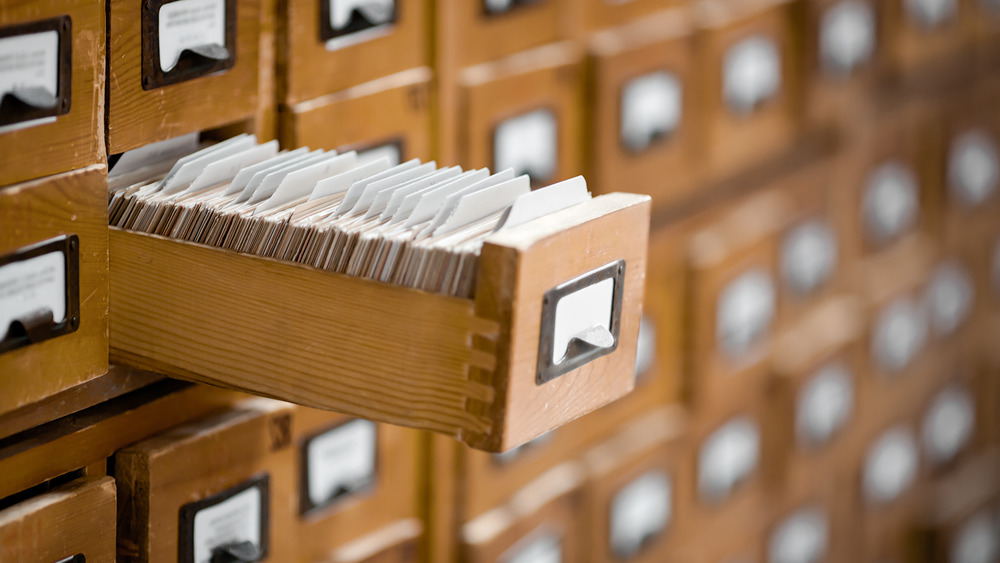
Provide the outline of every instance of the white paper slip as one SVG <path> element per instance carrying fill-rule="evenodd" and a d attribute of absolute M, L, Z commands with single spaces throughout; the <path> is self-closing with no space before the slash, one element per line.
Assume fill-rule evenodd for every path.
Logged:
<path fill-rule="evenodd" d="M 197 177 L 183 193 L 194 193 L 233 180 L 239 172 L 249 166 L 263 162 L 275 156 L 278 150 L 278 142 L 274 140 L 225 157 L 210 164 Z"/>
<path fill-rule="evenodd" d="M 256 145 L 256 136 L 244 134 L 232 139 L 222 142 L 180 159 L 161 184 L 161 191 L 165 194 L 170 195 L 178 192 L 189 184 L 211 163 L 250 148 Z"/>
<path fill-rule="evenodd" d="M 514 227 L 532 220 L 586 201 L 592 198 L 585 180 L 582 175 L 572 178 L 529 193 L 520 197 L 514 202 L 506 216 L 496 231 Z"/>
<path fill-rule="evenodd" d="M 449 196 L 473 185 L 488 181 L 490 177 L 489 171 L 485 168 L 466 173 L 456 179 L 429 192 L 407 196 L 401 205 L 401 210 L 412 206 L 412 210 L 404 222 L 404 227 L 409 228 L 432 219 L 440 206 Z"/>
<path fill-rule="evenodd" d="M 275 187 L 287 173 L 308 163 L 314 162 L 318 157 L 321 158 L 323 154 L 321 150 L 317 150 L 305 153 L 276 165 L 260 171 L 253 176 L 236 200 L 236 204 L 252 204 L 251 199 L 254 195 L 264 184 L 269 179 L 273 182 Z M 283 174 L 276 178 L 275 174 Z"/>
<path fill-rule="evenodd" d="M 170 159 L 177 159 L 194 152 L 198 149 L 199 134 L 195 132 L 159 142 L 150 144 L 137 149 L 123 153 L 117 162 L 108 174 L 109 180 Z"/>
<path fill-rule="evenodd" d="M 291 151 L 280 153 L 269 159 L 259 163 L 250 166 L 239 172 L 228 186 L 223 195 L 228 196 L 241 194 L 257 173 L 270 169 L 274 169 L 283 164 L 308 153 L 309 151 L 308 147 L 303 147 Z"/>
<path fill-rule="evenodd" d="M 508 207 L 517 199 L 530 192 L 530 178 L 526 175 L 522 175 L 506 182 L 462 196 L 450 217 L 439 227 L 434 231 L 435 235 L 446 234 Z"/>
<path fill-rule="evenodd" d="M 352 209 L 360 198 L 366 187 L 371 183 L 380 181 L 421 165 L 419 159 L 411 159 L 411 160 L 390 168 L 384 171 L 369 177 L 359 179 L 353 184 L 348 189 L 340 206 L 334 214 L 333 217 L 339 217 L 345 214 Z"/>
<path fill-rule="evenodd" d="M 356 167 L 357 161 L 357 153 L 352 151 L 338 156 L 335 152 L 327 153 L 332 156 L 290 173 L 284 178 L 270 197 L 256 210 L 256 214 L 280 207 L 292 201 L 308 197 L 314 190 L 318 182 L 333 175 L 339 175 Z"/>
<path fill-rule="evenodd" d="M 436 163 L 432 161 L 411 169 L 378 181 L 369 183 L 364 189 L 358 199 L 348 213 L 350 215 L 362 213 L 368 210 L 378 194 L 385 190 L 392 190 L 412 180 L 424 177 L 433 173 L 436 169 Z"/>
<path fill-rule="evenodd" d="M 384 158 L 361 164 L 355 168 L 319 181 L 315 186 L 307 201 L 317 200 L 347 191 L 355 182 L 364 178 L 368 178 L 388 170 L 390 166 L 389 160 Z"/>
<path fill-rule="evenodd" d="M 178 0 L 161 5 L 158 16 L 158 28 L 159 64 L 161 71 L 165 73 L 170 71 L 176 66 L 183 51 L 189 49 L 211 45 L 224 47 L 226 43 L 226 0 Z"/>
<path fill-rule="evenodd" d="M 51 95 L 55 103 L 58 91 L 59 57 L 59 32 L 55 29 L 36 33 L 30 33 L 0 38 L 0 97 L 18 90 L 39 88 Z"/>
<path fill-rule="evenodd" d="M 367 219 L 379 215 L 381 220 L 389 219 L 402 202 L 405 196 L 441 183 L 457 176 L 461 173 L 461 167 L 452 167 L 438 170 L 428 175 L 410 181 L 394 189 L 381 191 L 376 196 L 368 211 L 363 218 Z"/>

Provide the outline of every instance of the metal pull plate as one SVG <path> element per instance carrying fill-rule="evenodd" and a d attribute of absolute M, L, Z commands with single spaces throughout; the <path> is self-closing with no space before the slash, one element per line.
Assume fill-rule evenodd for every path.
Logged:
<path fill-rule="evenodd" d="M 619 338 L 625 266 L 624 260 L 619 260 L 578 277 L 546 292 L 543 300 L 536 384 L 541 385 L 575 369 L 597 358 L 613 352 L 617 347 Z"/>
<path fill-rule="evenodd" d="M 72 27 L 69 15 L 0 28 L 0 127 L 11 126 L 18 128 L 48 122 L 52 119 L 69 111 L 71 103 L 72 41 Z"/>
<path fill-rule="evenodd" d="M 396 0 L 320 0 L 320 40 L 324 42 L 327 50 L 333 50 L 370 39 L 381 36 L 395 25 L 399 14 Z"/>
<path fill-rule="evenodd" d="M 303 514 L 332 504 L 347 497 L 370 489 L 375 481 L 377 462 L 377 431 L 375 423 L 368 420 L 354 419 L 322 432 L 307 439 L 302 448 L 302 481 L 300 510 Z"/>
<path fill-rule="evenodd" d="M 66 235 L 26 247 L 0 257 L 0 353 L 77 331 L 80 322 L 79 301 L 79 240 L 77 235 Z"/>
<path fill-rule="evenodd" d="M 236 51 L 236 0 L 144 0 L 142 23 L 142 86 L 144 90 L 150 90 L 228 70 L 235 65 Z"/>

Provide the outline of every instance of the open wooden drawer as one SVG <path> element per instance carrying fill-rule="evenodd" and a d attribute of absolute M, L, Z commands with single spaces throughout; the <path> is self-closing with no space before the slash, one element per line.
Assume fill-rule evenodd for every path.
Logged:
<path fill-rule="evenodd" d="M 645 275 L 650 203 L 647 196 L 617 193 L 605 195 L 490 236 L 479 257 L 474 299 L 457 298 L 405 288 L 201 245 L 112 228 L 110 233 L 111 361 L 197 381 L 379 421 L 445 433 L 479 449 L 502 452 L 615 400 L 631 391 Z M 593 325 L 566 319 L 583 301 L 584 307 L 608 307 L 611 344 L 602 348 L 574 338 Z M 597 299 L 587 292 L 602 282 L 603 291 Z"/>

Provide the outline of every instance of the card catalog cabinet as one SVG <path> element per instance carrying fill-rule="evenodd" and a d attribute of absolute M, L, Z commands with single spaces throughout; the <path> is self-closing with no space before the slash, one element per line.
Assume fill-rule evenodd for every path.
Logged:
<path fill-rule="evenodd" d="M 74 563 L 111 563 L 115 561 L 116 492 L 114 479 L 109 477 L 82 477 L 25 499 L 0 511 L 0 559 L 7 561 Z"/>
<path fill-rule="evenodd" d="M 428 159 L 432 154 L 431 142 L 433 90 L 432 83 L 433 73 L 429 68 L 422 67 L 408 70 L 339 92 L 281 109 L 279 120 L 280 126 L 279 138 L 283 147 L 292 148 L 305 146 L 315 149 L 356 150 L 371 157 L 386 156 L 396 163 L 415 158 Z"/>
<path fill-rule="evenodd" d="M 627 394 L 632 388 L 644 280 L 649 218 L 649 197 L 629 194 L 608 194 L 488 237 L 481 251 L 474 298 L 457 298 L 326 272 L 307 267 L 111 228 L 111 356 L 115 361 L 172 375 L 371 419 L 446 433 L 480 449 L 503 452 Z M 564 284 L 592 272 L 611 274 L 620 299 L 612 297 L 611 310 L 617 320 L 614 345 L 595 351 L 575 351 L 549 382 L 538 379 L 556 326 L 554 317 L 543 323 L 543 301 L 548 291 L 555 303 L 577 287 Z M 230 287 L 241 287 L 244 294 L 235 300 Z M 379 350 L 377 363 L 372 361 L 371 350 Z M 152 259 L 160 266 L 154 270 L 147 266 Z"/>
<path fill-rule="evenodd" d="M 593 92 L 593 108 L 589 114 L 591 132 L 588 150 L 588 179 L 595 191 L 613 191 L 619 186 L 628 186 L 630 190 L 652 195 L 656 206 L 665 206 L 693 196 L 701 172 L 702 158 L 697 137 L 703 128 L 693 22 L 690 8 L 676 8 L 641 20 L 633 24 L 595 34 L 590 41 L 591 68 L 589 89 Z"/>
<path fill-rule="evenodd" d="M 459 161 L 465 167 L 488 167 L 493 170 L 513 168 L 516 174 L 528 173 L 535 188 L 583 173 L 582 101 L 580 94 L 582 79 L 581 52 L 573 43 L 564 42 L 517 54 L 502 60 L 464 69 L 459 76 L 460 114 L 458 120 L 457 138 L 462 140 Z"/>
<path fill-rule="evenodd" d="M 293 446 L 298 450 L 296 462 L 299 468 L 294 473 L 297 488 L 293 513 L 284 513 L 280 517 L 294 522 L 298 561 L 309 562 L 320 561 L 336 548 L 340 549 L 399 522 L 419 517 L 418 466 L 418 433 L 412 430 L 297 406 L 291 430 Z M 406 545 L 413 536 L 409 533 L 397 538 L 395 530 L 390 536 Z"/>
<path fill-rule="evenodd" d="M 0 15 L 0 57 L 23 57 L 29 52 L 41 55 L 31 60 L 30 66 L 0 69 L 0 83 L 7 85 L 17 83 L 18 87 L 0 93 L 0 186 L 12 184 L 105 162 L 105 152 L 102 132 L 105 73 L 105 11 L 102 3 L 79 0 L 55 0 L 51 1 L 7 3 Z"/>
<path fill-rule="evenodd" d="M 506 563 L 568 562 L 581 560 L 584 555 L 580 526 L 576 522 L 580 503 L 579 490 L 584 478 L 584 471 L 576 462 L 568 462 L 552 469 L 541 475 L 516 494 L 506 503 L 464 524 L 461 529 L 460 560 L 469 563 L 501 562 Z"/>
<path fill-rule="evenodd" d="M 706 124 L 702 146 L 711 178 L 729 177 L 747 168 L 773 157 L 790 146 L 798 130 L 801 90 L 797 59 L 799 55 L 793 32 L 790 4 L 787 0 L 738 0 L 723 2 L 709 0 L 698 4 L 701 29 L 697 43 L 702 81 L 702 97 L 706 106 Z"/>
<path fill-rule="evenodd" d="M 674 407 L 655 410 L 633 420 L 608 440 L 592 448 L 581 457 L 588 468 L 588 477 L 584 492 L 585 506 L 581 524 L 587 535 L 586 551 L 590 561 L 658 562 L 670 559 L 671 547 L 683 542 L 685 515 L 682 509 L 690 506 L 689 491 L 681 484 L 686 483 L 688 466 L 682 461 L 688 453 L 682 436 L 685 429 L 685 416 L 681 409 Z"/>
<path fill-rule="evenodd" d="M 293 520 L 287 517 L 288 500 L 294 498 L 293 482 L 294 453 L 290 431 L 294 410 L 291 405 L 267 399 L 251 399 L 219 414 L 177 427 L 127 447 L 115 455 L 114 471 L 118 485 L 119 541 L 119 561 L 170 561 L 191 562 L 215 559 L 245 561 L 290 561 L 294 555 Z"/>
<path fill-rule="evenodd" d="M 258 0 L 154 0 L 139 2 L 128 0 L 108 0 L 108 44 L 107 141 L 109 154 L 117 154 L 155 142 L 252 118 L 257 109 L 259 64 L 258 59 L 262 3 Z"/>
<path fill-rule="evenodd" d="M 7 413 L 97 378 L 108 371 L 108 254 L 106 169 L 103 164 L 59 174 L 0 189 L 0 288 L 0 370 L 4 375 L 4 392 L 0 394 L 0 413 Z"/>
<path fill-rule="evenodd" d="M 278 17 L 278 71 L 279 103 L 291 105 L 336 92 L 411 68 L 426 66 L 430 61 L 431 26 L 429 19 L 429 2 L 425 0 L 382 0 L 374 2 L 331 0 L 291 0 L 280 3 Z"/>

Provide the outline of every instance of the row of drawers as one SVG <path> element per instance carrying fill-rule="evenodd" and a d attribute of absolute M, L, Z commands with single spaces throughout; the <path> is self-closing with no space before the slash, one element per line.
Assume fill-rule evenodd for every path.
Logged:
<path fill-rule="evenodd" d="M 316 6 L 289 1 L 277 19 L 258 3 L 227 4 L 222 0 L 185 0 L 136 6 L 110 1 L 107 14 L 98 6 L 55 0 L 7 12 L 2 23 L 12 57 L 35 44 L 39 57 L 21 79 L 43 89 L 58 89 L 58 109 L 17 110 L 0 142 L 9 156 L 0 183 L 7 184 L 104 161 L 104 154 L 117 154 L 160 140 L 257 118 L 256 129 L 263 132 L 275 105 L 274 90 L 286 84 L 277 128 L 284 144 L 333 147 L 399 140 L 402 131 L 416 138 L 402 144 L 405 156 L 436 154 L 449 161 L 529 168 L 542 180 L 563 178 L 583 170 L 581 132 L 592 131 L 595 181 L 605 190 L 615 183 L 636 182 L 647 189 L 650 175 L 685 165 L 671 182 L 676 190 L 691 189 L 700 167 L 719 175 L 732 172 L 791 142 L 804 105 L 821 113 L 903 52 L 912 58 L 957 61 L 972 53 L 973 37 L 993 41 L 996 31 L 977 3 L 959 2 L 954 20 L 944 17 L 941 29 L 923 30 L 898 12 L 906 2 L 864 3 L 880 23 L 868 31 L 877 48 L 846 77 L 826 71 L 821 44 L 820 23 L 830 2 L 756 2 L 679 4 L 665 11 L 653 1 L 601 8 L 644 18 L 580 41 L 559 31 L 562 12 L 577 13 L 555 0 L 514 7 L 510 13 L 484 19 L 480 30 L 474 4 L 444 2 L 434 8 L 442 23 L 439 58 L 466 57 L 455 64 L 430 59 L 427 6 L 417 0 L 390 4 L 387 15 L 401 20 L 332 39 L 344 44 L 330 51 L 310 30 L 318 26 Z M 353 120 L 341 102 L 399 86 L 406 94 L 389 93 L 365 102 L 366 115 L 379 115 L 375 125 Z M 500 145 L 518 147 L 517 130 L 535 139 L 536 156 L 498 154 Z M 221 60 L 178 34 L 201 21 L 193 36 L 211 42 L 232 58 Z M 581 130 L 582 91 L 594 92 L 595 122 Z M 171 57 L 153 64 L 161 48 L 187 53 L 170 71 Z M 590 50 L 592 72 L 583 73 L 582 51 Z M 867 17 L 854 15 L 844 26 L 864 27 Z M 174 29 L 160 38 L 157 16 Z M 221 28 L 236 30 L 223 40 L 211 34 Z M 437 73 L 411 71 L 431 65 Z M 511 40 L 486 40 L 494 34 Z M 707 66 L 717 72 L 694 72 Z M 109 41 L 103 36 L 106 16 Z"/>

